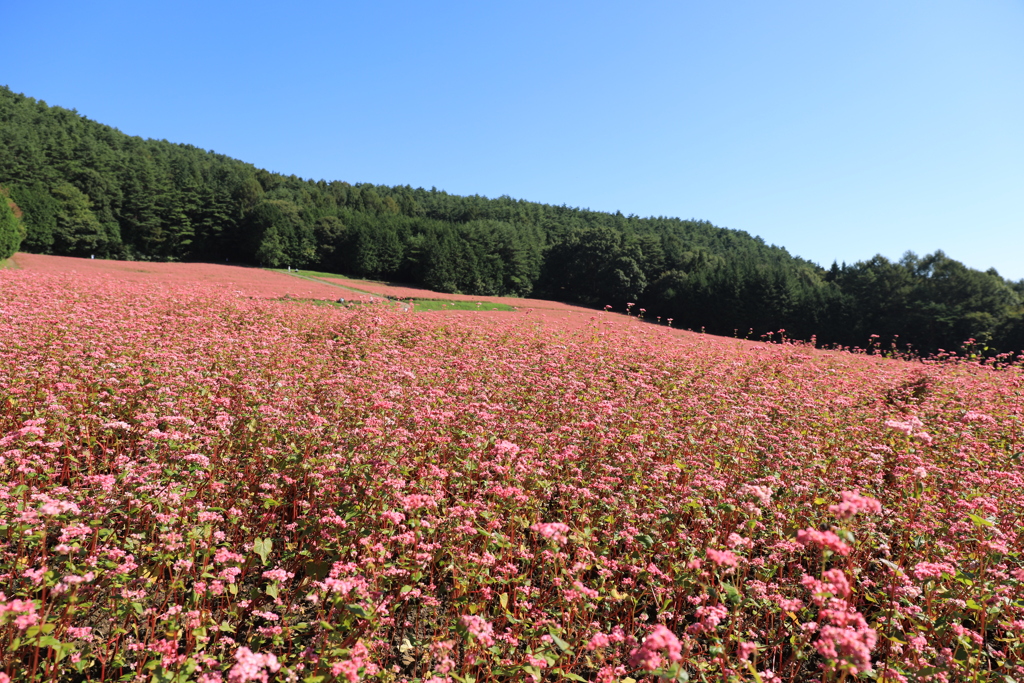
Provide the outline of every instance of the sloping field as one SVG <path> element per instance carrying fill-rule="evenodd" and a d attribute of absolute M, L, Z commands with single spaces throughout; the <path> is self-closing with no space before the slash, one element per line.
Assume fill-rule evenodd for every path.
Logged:
<path fill-rule="evenodd" d="M 516 308 L 516 312 L 498 311 L 483 311 L 484 317 L 493 317 L 502 319 L 519 314 L 530 316 L 524 320 L 544 319 L 546 325 L 552 323 L 559 327 L 576 328 L 587 325 L 587 321 L 595 319 L 601 313 L 595 310 L 565 303 L 539 299 L 465 295 L 435 292 L 416 287 L 350 278 L 339 279 L 322 277 L 316 277 L 323 282 L 335 282 L 362 292 L 394 299 L 430 299 L 456 301 L 483 302 L 507 304 Z M 624 322 L 620 316 L 602 316 L 603 324 L 610 325 Z M 459 315 L 458 311 L 441 311 L 447 315 Z"/>
<path fill-rule="evenodd" d="M 310 279 L 302 279 L 258 268 L 200 263 L 132 262 L 52 256 L 18 253 L 12 259 L 16 268 L 36 273 L 59 274 L 85 281 L 104 281 L 114 284 L 128 285 L 142 283 L 157 287 L 194 286 L 218 289 L 248 297 L 273 298 L 282 297 L 336 299 L 348 293 L 329 284 Z"/>
<path fill-rule="evenodd" d="M 344 278 L 341 282 L 363 291 L 384 296 L 399 298 L 429 298 L 468 301 L 483 301 L 500 302 L 515 301 L 525 308 L 579 312 L 591 312 L 591 310 L 568 304 L 546 300 L 525 298 L 521 299 L 513 299 L 506 297 L 467 295 L 443 293 L 406 285 L 395 284 L 352 278 Z M 333 278 L 318 278 L 330 282 Z"/>
<path fill-rule="evenodd" d="M 545 316 L 530 312 L 413 314 L 385 304 L 327 308 L 302 300 L 337 298 L 337 288 L 253 269 L 173 264 L 127 264 L 17 255 L 17 269 L 0 271 L 0 671 L 11 681 L 457 681 L 672 679 L 714 681 L 1024 681 L 1024 563 L 1022 559 L 1024 372 L 962 363 L 909 362 L 690 334 L 594 311 Z"/>

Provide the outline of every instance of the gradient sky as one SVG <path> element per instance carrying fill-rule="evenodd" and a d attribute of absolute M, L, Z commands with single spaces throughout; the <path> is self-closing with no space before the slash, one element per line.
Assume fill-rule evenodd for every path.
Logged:
<path fill-rule="evenodd" d="M 444 189 L 453 194 L 512 197 L 631 214 L 696 218 L 751 233 L 820 264 L 940 250 L 976 269 L 996 268 L 1005 278 L 1024 279 L 1024 4 L 1018 0 L 809 2 L 717 1 L 378 2 L 154 1 L 6 2 L 7 40 L 0 84 L 135 135 L 197 145 L 279 172 L 308 178 Z"/>

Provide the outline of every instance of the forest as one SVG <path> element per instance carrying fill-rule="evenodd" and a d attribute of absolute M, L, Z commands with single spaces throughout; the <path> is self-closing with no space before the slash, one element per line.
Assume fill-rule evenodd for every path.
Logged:
<path fill-rule="evenodd" d="M 1010 282 L 993 270 L 975 271 L 940 251 L 922 257 L 909 252 L 896 262 L 884 257 L 824 268 L 745 232 L 721 228 L 703 220 L 627 215 L 536 203 L 509 197 L 455 196 L 442 190 L 306 179 L 269 172 L 236 159 L 189 145 L 130 136 L 71 111 L 0 87 L 0 216 L 0 258 L 19 250 L 35 253 L 131 260 L 228 262 L 256 266 L 305 268 L 418 285 L 439 291 L 483 295 L 529 296 L 639 312 L 649 321 L 716 334 L 754 338 L 771 334 L 841 346 L 933 353 L 962 351 L 965 341 L 974 340 L 971 352 L 1010 353 L 1024 349 L 1024 281 Z"/>

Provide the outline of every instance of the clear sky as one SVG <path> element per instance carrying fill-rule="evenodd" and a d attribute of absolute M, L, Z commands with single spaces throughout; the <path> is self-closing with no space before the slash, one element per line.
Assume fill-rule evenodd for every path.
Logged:
<path fill-rule="evenodd" d="M 974 268 L 994 268 L 1010 279 L 1024 278 L 1024 3 L 1017 0 L 807 2 L 735 0 L 481 2 L 196 0 L 12 2 L 4 8 L 5 50 L 0 84 L 135 135 L 193 144 L 275 171 L 307 178 L 442 188 L 451 193 L 510 197 L 631 214 L 696 218 L 751 233 L 820 264 L 940 250 Z"/>

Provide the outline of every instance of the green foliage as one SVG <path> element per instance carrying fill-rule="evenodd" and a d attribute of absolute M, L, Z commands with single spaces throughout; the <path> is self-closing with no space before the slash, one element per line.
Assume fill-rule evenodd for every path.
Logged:
<path fill-rule="evenodd" d="M 52 194 L 58 203 L 54 236 L 54 248 L 57 253 L 75 256 L 89 256 L 99 251 L 104 254 L 108 245 L 108 239 L 103 226 L 92 210 L 93 205 L 88 196 L 76 187 L 67 182 L 52 188 Z"/>
<path fill-rule="evenodd" d="M 503 311 L 508 312 L 516 310 L 514 307 L 506 304 L 489 302 L 456 300 L 416 298 L 410 300 L 414 311 L 418 312 L 451 310 L 466 311 Z"/>
<path fill-rule="evenodd" d="M 263 199 L 246 216 L 246 235 L 252 251 L 251 261 L 270 267 L 280 267 L 296 263 L 304 263 L 310 261 L 314 250 L 311 230 L 307 230 L 303 222 L 300 210 L 293 202 L 283 199 Z"/>
<path fill-rule="evenodd" d="M 25 230 L 20 219 L 15 210 L 16 206 L 4 193 L 0 187 L 0 261 L 8 258 L 18 251 L 25 236 Z"/>
<path fill-rule="evenodd" d="M 22 248 L 28 252 L 48 254 L 52 252 L 60 204 L 50 193 L 46 186 L 40 183 L 33 183 L 28 185 L 11 184 L 9 188 L 12 198 L 23 211 L 23 222 L 26 232 Z"/>
<path fill-rule="evenodd" d="M 1024 349 L 1014 322 L 1020 318 L 1022 298 L 1019 292 L 993 270 L 983 272 L 971 269 L 938 251 L 922 258 L 908 251 L 899 262 L 892 262 L 880 256 L 850 266 L 834 267 L 827 277 L 839 286 L 845 299 L 841 323 L 846 325 L 863 339 L 874 333 L 884 339 L 898 337 L 925 351 L 954 350 L 969 339 L 993 344 L 1008 352 Z"/>

